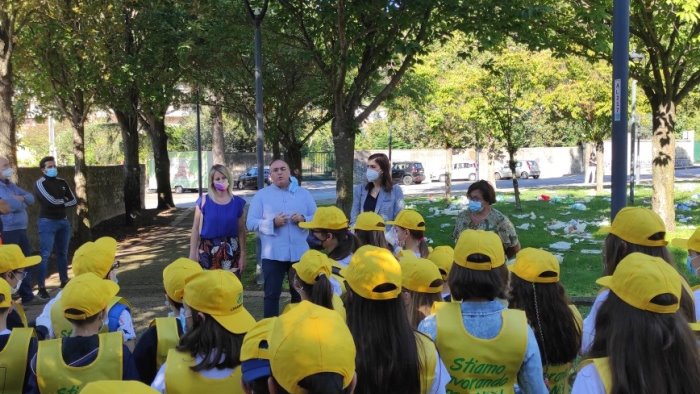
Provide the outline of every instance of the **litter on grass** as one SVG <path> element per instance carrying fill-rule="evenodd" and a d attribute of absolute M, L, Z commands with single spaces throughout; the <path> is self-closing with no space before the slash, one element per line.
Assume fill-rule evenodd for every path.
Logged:
<path fill-rule="evenodd" d="M 535 228 L 533 227 L 535 226 L 530 223 L 524 223 L 516 227 L 519 229 L 526 230 L 527 230 L 531 228 Z"/>
<path fill-rule="evenodd" d="M 585 254 L 601 254 L 601 250 L 595 249 L 582 249 L 580 252 L 580 253 Z"/>
<path fill-rule="evenodd" d="M 569 207 L 572 209 L 582 211 L 586 211 L 587 209 L 586 205 L 582 203 L 578 202 L 573 204 Z"/>
<path fill-rule="evenodd" d="M 554 250 L 561 251 L 566 251 L 571 249 L 571 243 L 562 241 L 560 241 L 549 245 L 549 248 Z"/>
<path fill-rule="evenodd" d="M 448 223 L 444 223 L 440 225 L 440 228 L 447 228 L 452 226 L 452 224 Z"/>

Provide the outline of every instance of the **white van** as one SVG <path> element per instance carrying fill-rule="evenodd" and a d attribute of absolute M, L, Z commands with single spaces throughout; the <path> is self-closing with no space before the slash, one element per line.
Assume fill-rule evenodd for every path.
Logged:
<path fill-rule="evenodd" d="M 477 178 L 477 173 L 478 171 L 476 163 L 470 160 L 466 161 L 457 162 L 453 163 L 453 167 L 451 175 L 451 180 L 464 180 L 475 181 Z M 431 181 L 435 181 L 444 182 L 447 177 L 443 169 L 441 172 L 431 174 Z"/>

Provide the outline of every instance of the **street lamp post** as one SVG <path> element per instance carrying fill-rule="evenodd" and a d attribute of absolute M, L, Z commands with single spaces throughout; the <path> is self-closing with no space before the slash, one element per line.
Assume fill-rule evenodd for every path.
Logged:
<path fill-rule="evenodd" d="M 629 204 L 634 205 L 634 193 L 636 177 L 642 175 L 636 170 L 637 158 L 639 154 L 639 146 L 635 149 L 638 131 L 638 124 L 639 126 L 638 116 L 636 111 L 637 99 L 637 80 L 632 78 L 631 105 L 631 130 L 630 143 L 631 145 L 630 149 L 631 155 L 630 159 L 631 163 L 630 170 L 630 183 Z M 633 63 L 637 64 L 644 60 L 644 55 L 635 52 L 631 52 L 628 57 Z"/>

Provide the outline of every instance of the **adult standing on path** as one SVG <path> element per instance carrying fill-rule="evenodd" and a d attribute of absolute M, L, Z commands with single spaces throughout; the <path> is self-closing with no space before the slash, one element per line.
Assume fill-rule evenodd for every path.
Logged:
<path fill-rule="evenodd" d="M 38 229 L 40 244 L 40 254 L 42 259 L 37 271 L 38 296 L 47 301 L 50 297 L 45 287 L 45 278 L 47 274 L 48 262 L 51 253 L 55 251 L 56 261 L 62 289 L 68 283 L 67 269 L 68 261 L 68 248 L 72 230 L 71 225 L 66 215 L 66 208 L 75 206 L 77 202 L 75 195 L 65 180 L 57 177 L 58 173 L 55 158 L 51 156 L 46 156 L 40 160 L 40 168 L 44 175 L 35 182 L 35 194 L 40 206 L 40 211 L 38 223 Z"/>
<path fill-rule="evenodd" d="M 10 166 L 9 160 L 5 157 L 0 156 L 0 199 L 6 201 L 11 211 L 1 216 L 2 224 L 2 239 L 4 244 L 15 244 L 20 247 L 25 256 L 30 255 L 32 251 L 27 234 L 28 218 L 27 207 L 35 202 L 34 196 L 11 181 L 12 176 L 15 174 L 15 170 Z M 32 288 L 31 273 L 27 270 L 27 275 L 23 281 L 18 292 L 24 305 L 34 301 L 34 296 Z"/>
<path fill-rule="evenodd" d="M 496 203 L 495 190 L 491 184 L 484 180 L 480 180 L 471 184 L 468 189 L 467 194 L 469 201 L 467 210 L 460 212 L 457 217 L 453 234 L 454 239 L 459 239 L 460 234 L 467 229 L 491 231 L 497 233 L 500 238 L 504 248 L 507 258 L 512 259 L 521 247 L 515 229 L 511 221 L 502 213 L 491 206 Z"/>
<path fill-rule="evenodd" d="M 290 292 L 293 302 L 300 302 L 300 297 L 291 284 L 289 273 L 292 264 L 300 260 L 301 256 L 309 249 L 307 242 L 308 231 L 299 227 L 299 222 L 310 221 L 316 210 L 316 204 L 310 192 L 302 187 L 290 187 L 290 172 L 288 164 L 280 158 L 270 164 L 271 185 L 257 192 L 251 202 L 247 219 L 247 226 L 248 230 L 257 232 L 260 239 L 263 277 L 264 281 L 264 317 L 270 317 L 279 315 L 279 301 L 283 280 L 286 275 L 290 284 Z"/>
<path fill-rule="evenodd" d="M 366 175 L 367 183 L 362 183 L 355 185 L 353 193 L 353 199 L 350 220 L 350 224 L 354 225 L 359 214 L 363 212 L 374 212 L 382 216 L 385 222 L 394 220 L 397 215 L 404 207 L 404 199 L 401 187 L 393 184 L 391 170 L 391 165 L 388 157 L 382 153 L 376 153 L 368 157 Z M 395 243 L 391 231 L 391 226 L 386 228 L 386 235 L 390 243 Z"/>
<path fill-rule="evenodd" d="M 246 251 L 245 200 L 240 197 L 233 195 L 231 185 L 231 174 L 226 166 L 218 164 L 209 169 L 209 179 L 208 193 L 197 200 L 195 206 L 195 211 L 190 242 L 190 259 L 197 261 L 205 269 L 223 269 L 232 271 L 240 278 L 245 267 Z"/>

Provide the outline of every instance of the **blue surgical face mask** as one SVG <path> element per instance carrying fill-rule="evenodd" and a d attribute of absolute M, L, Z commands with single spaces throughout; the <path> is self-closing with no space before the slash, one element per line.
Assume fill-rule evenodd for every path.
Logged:
<path fill-rule="evenodd" d="M 8 179 L 12 177 L 14 174 L 14 169 L 12 168 L 7 168 L 2 171 L 2 175 L 3 177 Z"/>
<path fill-rule="evenodd" d="M 379 172 L 371 168 L 367 168 L 366 175 L 368 182 L 372 182 L 378 179 L 380 174 L 379 173 Z"/>
<path fill-rule="evenodd" d="M 483 208 L 481 201 L 476 201 L 470 200 L 468 204 L 468 207 L 469 211 L 476 213 L 481 211 Z"/>
<path fill-rule="evenodd" d="M 696 256 L 693 257 L 693 256 L 688 255 L 687 260 L 687 267 L 688 271 L 692 274 L 698 275 L 698 270 L 697 270 L 693 267 L 692 262 Z"/>
<path fill-rule="evenodd" d="M 57 176 L 58 172 L 57 168 L 53 167 L 51 168 L 46 169 L 45 175 L 52 178 Z"/>

